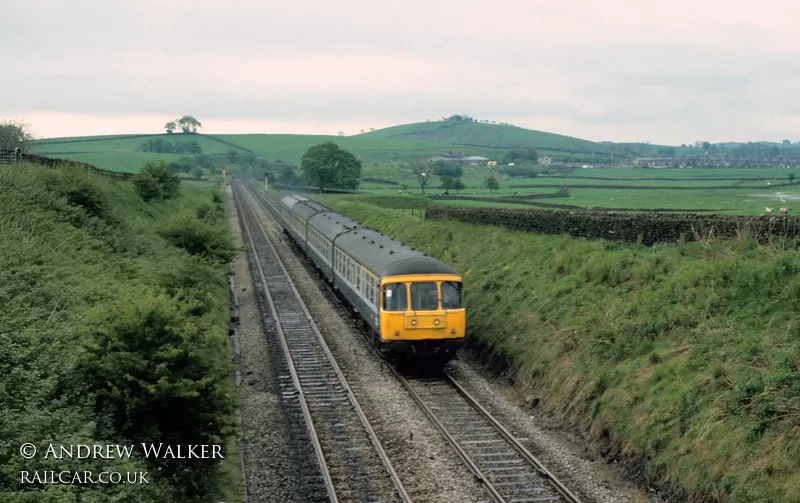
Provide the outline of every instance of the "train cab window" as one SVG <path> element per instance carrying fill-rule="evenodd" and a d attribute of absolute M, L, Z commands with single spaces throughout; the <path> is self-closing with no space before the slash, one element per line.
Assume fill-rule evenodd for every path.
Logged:
<path fill-rule="evenodd" d="M 461 282 L 454 282 L 446 281 L 441 283 L 442 307 L 444 309 L 461 309 Z"/>
<path fill-rule="evenodd" d="M 426 282 L 422 283 L 413 283 L 410 285 L 411 305 L 412 305 L 411 310 L 434 310 L 438 309 L 438 288 L 436 283 L 432 282 Z"/>
<path fill-rule="evenodd" d="M 401 283 L 402 284 L 390 284 L 385 286 L 383 292 L 384 297 L 383 302 L 383 309 L 386 311 L 403 311 L 407 310 L 407 296 L 406 285 Z"/>

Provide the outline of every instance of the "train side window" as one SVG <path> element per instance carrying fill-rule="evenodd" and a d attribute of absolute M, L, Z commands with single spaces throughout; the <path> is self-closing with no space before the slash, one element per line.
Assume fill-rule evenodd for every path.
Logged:
<path fill-rule="evenodd" d="M 410 285 L 412 310 L 434 310 L 438 309 L 438 291 L 437 284 L 433 282 L 421 282 L 419 283 L 413 283 Z"/>
<path fill-rule="evenodd" d="M 442 305 L 442 309 L 461 309 L 461 288 L 462 284 L 459 282 L 446 281 L 441 283 Z"/>
<path fill-rule="evenodd" d="M 407 295 L 406 284 L 401 283 L 399 284 L 391 284 L 384 286 L 383 294 L 384 296 L 383 302 L 385 311 L 403 311 L 407 310 Z"/>

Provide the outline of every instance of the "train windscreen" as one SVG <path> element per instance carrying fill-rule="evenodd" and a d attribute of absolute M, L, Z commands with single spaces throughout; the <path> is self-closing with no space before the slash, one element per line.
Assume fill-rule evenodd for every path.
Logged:
<path fill-rule="evenodd" d="M 441 283 L 442 305 L 442 309 L 461 309 L 461 283 L 459 282 L 446 281 Z"/>
<path fill-rule="evenodd" d="M 437 310 L 439 305 L 438 298 L 438 290 L 436 282 L 421 282 L 419 283 L 413 283 L 410 285 L 412 310 L 418 311 Z"/>
<path fill-rule="evenodd" d="M 403 311 L 407 310 L 407 299 L 406 284 L 402 283 L 397 284 L 389 284 L 384 286 L 383 309 L 386 311 Z"/>

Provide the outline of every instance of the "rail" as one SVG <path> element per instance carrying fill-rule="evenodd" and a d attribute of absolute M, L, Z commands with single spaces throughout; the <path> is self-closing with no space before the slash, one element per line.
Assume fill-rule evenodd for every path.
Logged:
<path fill-rule="evenodd" d="M 393 366 L 386 362 L 386 367 L 404 387 L 423 412 L 451 445 L 476 478 L 481 482 L 493 500 L 498 503 L 545 501 L 568 503 L 581 503 L 579 498 L 562 483 L 461 385 L 451 374 L 444 372 L 441 377 L 425 380 L 410 381 Z M 249 183 L 248 188 L 259 197 L 273 215 L 279 212 L 273 201 Z M 381 358 L 380 354 L 365 335 L 366 344 Z"/>
<path fill-rule="evenodd" d="M 314 449 L 331 502 L 339 502 L 339 493 L 365 501 L 379 496 L 380 501 L 399 501 L 407 503 L 411 500 L 359 404 L 351 387 L 345 378 L 301 298 L 276 252 L 251 203 L 239 197 L 239 187 L 234 183 L 233 190 L 234 199 L 256 263 L 258 272 L 290 371 Z M 382 465 L 384 478 L 374 467 L 378 464 Z"/>

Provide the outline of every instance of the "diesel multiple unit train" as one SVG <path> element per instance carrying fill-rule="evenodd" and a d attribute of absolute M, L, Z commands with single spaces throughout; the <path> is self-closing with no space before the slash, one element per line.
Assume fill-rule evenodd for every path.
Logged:
<path fill-rule="evenodd" d="M 463 278 L 451 267 L 421 252 L 411 248 L 307 198 L 297 195 L 284 197 L 280 203 L 284 230 L 308 256 L 327 282 L 331 284 L 358 317 L 381 351 L 391 357 L 426 357 L 441 362 L 451 359 L 464 340 L 466 318 L 461 299 Z"/>

